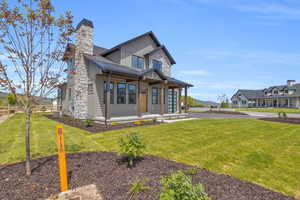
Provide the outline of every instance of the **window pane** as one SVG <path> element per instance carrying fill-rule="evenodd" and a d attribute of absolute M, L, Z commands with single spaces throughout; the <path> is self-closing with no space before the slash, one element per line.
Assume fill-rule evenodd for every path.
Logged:
<path fill-rule="evenodd" d="M 132 58 L 132 67 L 143 69 L 144 67 L 144 58 L 136 56 L 133 55 Z"/>
<path fill-rule="evenodd" d="M 152 104 L 158 104 L 159 100 L 158 92 L 158 88 L 152 88 Z"/>
<path fill-rule="evenodd" d="M 128 101 L 129 104 L 136 104 L 136 85 L 128 85 L 129 100 Z"/>
<path fill-rule="evenodd" d="M 118 83 L 120 84 L 117 84 L 117 104 L 125 104 L 126 102 L 126 84 L 122 83 Z"/>
<path fill-rule="evenodd" d="M 152 61 L 153 68 L 158 70 L 162 71 L 162 62 L 155 60 Z"/>

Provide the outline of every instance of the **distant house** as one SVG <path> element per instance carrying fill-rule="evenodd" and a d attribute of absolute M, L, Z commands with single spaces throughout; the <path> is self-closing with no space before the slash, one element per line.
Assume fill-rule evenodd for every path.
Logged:
<path fill-rule="evenodd" d="M 293 80 L 288 80 L 286 85 L 273 86 L 265 89 L 259 90 L 244 90 L 240 89 L 233 95 L 231 99 L 233 107 L 243 107 L 247 108 L 264 107 L 273 107 L 296 108 L 300 108 L 300 84 Z"/>
<path fill-rule="evenodd" d="M 170 115 L 183 115 L 179 101 L 183 88 L 185 91 L 185 96 L 187 96 L 187 89 L 193 85 L 171 77 L 172 66 L 176 62 L 165 46 L 160 43 L 153 32 L 148 32 L 110 48 L 109 49 L 94 45 L 93 38 L 93 31 L 94 27 L 91 21 L 84 19 L 78 25 L 76 30 L 77 34 L 76 45 L 71 44 L 67 47 L 64 60 L 68 63 L 67 78 L 67 82 L 61 85 L 58 96 L 58 103 L 63 113 L 79 119 L 84 119 L 89 117 L 99 121 L 108 121 L 164 117 Z"/>

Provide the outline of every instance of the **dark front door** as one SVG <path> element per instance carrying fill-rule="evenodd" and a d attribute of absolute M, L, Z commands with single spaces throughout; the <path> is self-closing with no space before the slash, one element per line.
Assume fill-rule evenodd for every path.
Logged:
<path fill-rule="evenodd" d="M 177 99 L 177 91 L 170 89 L 169 88 L 168 95 L 168 113 L 176 113 L 177 111 L 177 102 L 178 104 Z"/>

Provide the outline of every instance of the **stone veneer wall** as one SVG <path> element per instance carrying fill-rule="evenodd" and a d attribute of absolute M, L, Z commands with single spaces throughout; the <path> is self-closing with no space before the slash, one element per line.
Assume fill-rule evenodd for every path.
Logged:
<path fill-rule="evenodd" d="M 74 96 L 73 98 L 75 99 L 74 104 L 74 117 L 79 119 L 83 119 L 87 117 L 88 113 L 88 85 L 89 81 L 88 74 L 88 68 L 86 64 L 84 59 L 83 54 L 87 54 L 92 55 L 93 53 L 93 28 L 89 26 L 83 25 L 82 25 L 78 28 L 77 33 L 76 49 L 75 58 L 75 73 L 76 71 L 75 77 L 74 92 L 72 93 Z"/>

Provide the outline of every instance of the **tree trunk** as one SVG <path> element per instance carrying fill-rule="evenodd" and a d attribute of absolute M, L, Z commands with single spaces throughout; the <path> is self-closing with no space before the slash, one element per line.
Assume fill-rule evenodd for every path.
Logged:
<path fill-rule="evenodd" d="M 25 144 L 26 152 L 26 175 L 31 175 L 30 158 L 30 123 L 31 111 L 30 107 L 27 106 L 25 109 L 25 115 L 26 137 L 26 146 Z"/>

